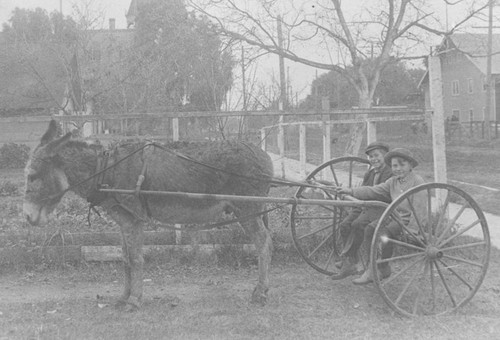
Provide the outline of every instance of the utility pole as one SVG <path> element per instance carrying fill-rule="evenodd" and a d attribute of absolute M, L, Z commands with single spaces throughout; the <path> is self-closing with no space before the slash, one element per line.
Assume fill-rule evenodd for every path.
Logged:
<path fill-rule="evenodd" d="M 285 136 L 283 122 L 284 124 L 284 117 L 282 114 L 279 116 L 278 139 L 278 146 L 279 150 L 281 174 L 284 179 L 285 176 Z M 280 85 L 280 92 L 278 108 L 281 113 L 285 109 L 286 97 L 286 85 L 285 76 L 284 57 L 279 53 L 279 63 Z M 281 23 L 282 19 L 280 14 L 277 19 L 277 25 L 278 47 L 281 52 L 283 48 L 283 36 Z"/>
<path fill-rule="evenodd" d="M 246 88 L 245 69 L 245 61 L 244 48 L 242 45 L 241 50 L 241 58 L 242 78 L 242 82 L 243 102 L 243 110 L 246 111 L 247 109 L 247 105 Z"/>
<path fill-rule="evenodd" d="M 485 114 L 484 121 L 486 126 L 485 135 L 486 140 L 491 140 L 491 126 L 490 126 L 492 106 L 492 89 L 495 85 L 492 82 L 491 71 L 492 73 L 492 32 L 493 24 L 492 26 L 493 18 L 493 4 L 494 0 L 489 0 L 488 29 L 487 55 L 487 61 L 486 80 L 487 84 L 486 93 Z"/>
<path fill-rule="evenodd" d="M 279 109 L 284 111 L 286 103 L 286 82 L 284 61 L 284 57 L 279 53 L 279 63 L 280 85 L 280 98 L 279 103 Z M 282 19 L 280 14 L 277 19 L 277 23 L 278 43 L 280 51 L 283 49 L 283 36 L 281 23 Z"/>

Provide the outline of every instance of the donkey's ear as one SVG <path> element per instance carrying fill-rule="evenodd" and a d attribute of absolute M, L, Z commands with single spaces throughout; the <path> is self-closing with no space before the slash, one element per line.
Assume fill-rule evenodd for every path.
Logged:
<path fill-rule="evenodd" d="M 72 136 L 72 132 L 68 132 L 63 136 L 58 139 L 51 141 L 46 147 L 47 152 L 52 155 L 55 155 L 60 149 L 63 146 L 70 140 Z"/>
<path fill-rule="evenodd" d="M 55 120 L 51 120 L 48 127 L 47 131 L 44 134 L 41 139 L 40 145 L 44 145 L 47 144 L 52 141 L 56 138 L 58 134 L 57 123 Z"/>

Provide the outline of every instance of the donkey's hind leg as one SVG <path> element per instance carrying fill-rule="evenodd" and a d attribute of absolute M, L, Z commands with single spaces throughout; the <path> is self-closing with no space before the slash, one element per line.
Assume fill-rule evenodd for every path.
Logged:
<path fill-rule="evenodd" d="M 267 301 L 267 294 L 269 287 L 269 270 L 273 248 L 271 236 L 269 231 L 263 222 L 262 217 L 259 216 L 248 220 L 241 222 L 242 227 L 249 233 L 251 238 L 255 245 L 258 257 L 258 273 L 259 271 L 258 283 L 253 292 L 251 301 L 261 305 L 265 305 Z"/>
<path fill-rule="evenodd" d="M 122 295 L 117 302 L 117 306 L 126 305 L 128 310 L 131 310 L 140 308 L 143 291 L 143 263 L 144 263 L 142 250 L 143 242 L 143 226 L 131 212 L 118 205 L 111 210 L 111 216 L 120 226 L 122 237 L 122 253 L 124 273 L 124 290 Z"/>

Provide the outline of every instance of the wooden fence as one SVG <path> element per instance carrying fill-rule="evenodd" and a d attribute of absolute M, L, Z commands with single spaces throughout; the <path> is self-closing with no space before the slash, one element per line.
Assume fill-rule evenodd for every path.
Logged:
<path fill-rule="evenodd" d="M 290 127 L 298 126 L 298 135 L 294 137 L 299 140 L 299 153 L 298 157 L 300 164 L 300 169 L 301 175 L 306 176 L 306 167 L 310 158 L 307 154 L 307 140 L 306 127 L 317 127 L 321 128 L 322 134 L 322 155 L 320 163 L 322 163 L 332 159 L 331 144 L 336 142 L 335 138 L 332 139 L 331 131 L 333 126 L 347 124 L 366 124 L 367 137 L 366 138 L 368 144 L 376 139 L 376 132 L 372 131 L 376 128 L 376 123 L 382 123 L 403 121 L 408 122 L 424 122 L 425 118 L 424 113 L 415 114 L 415 111 L 410 114 L 401 114 L 386 116 L 357 118 L 334 120 L 310 121 L 306 122 L 302 121 L 298 122 L 281 123 L 274 125 L 263 127 L 261 133 L 262 148 L 266 151 L 269 141 L 270 131 L 277 129 L 276 140 L 280 164 L 278 171 L 281 177 L 286 177 L 286 173 L 285 160 L 287 156 L 286 143 L 287 138 L 295 138 L 286 135 L 285 130 L 291 130 Z"/>

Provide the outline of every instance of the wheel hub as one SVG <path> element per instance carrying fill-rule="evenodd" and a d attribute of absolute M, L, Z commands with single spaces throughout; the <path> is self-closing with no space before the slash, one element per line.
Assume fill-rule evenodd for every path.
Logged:
<path fill-rule="evenodd" d="M 442 251 L 440 251 L 437 247 L 433 246 L 429 246 L 426 250 L 426 254 L 427 258 L 432 259 L 438 259 L 442 257 L 443 255 Z"/>

